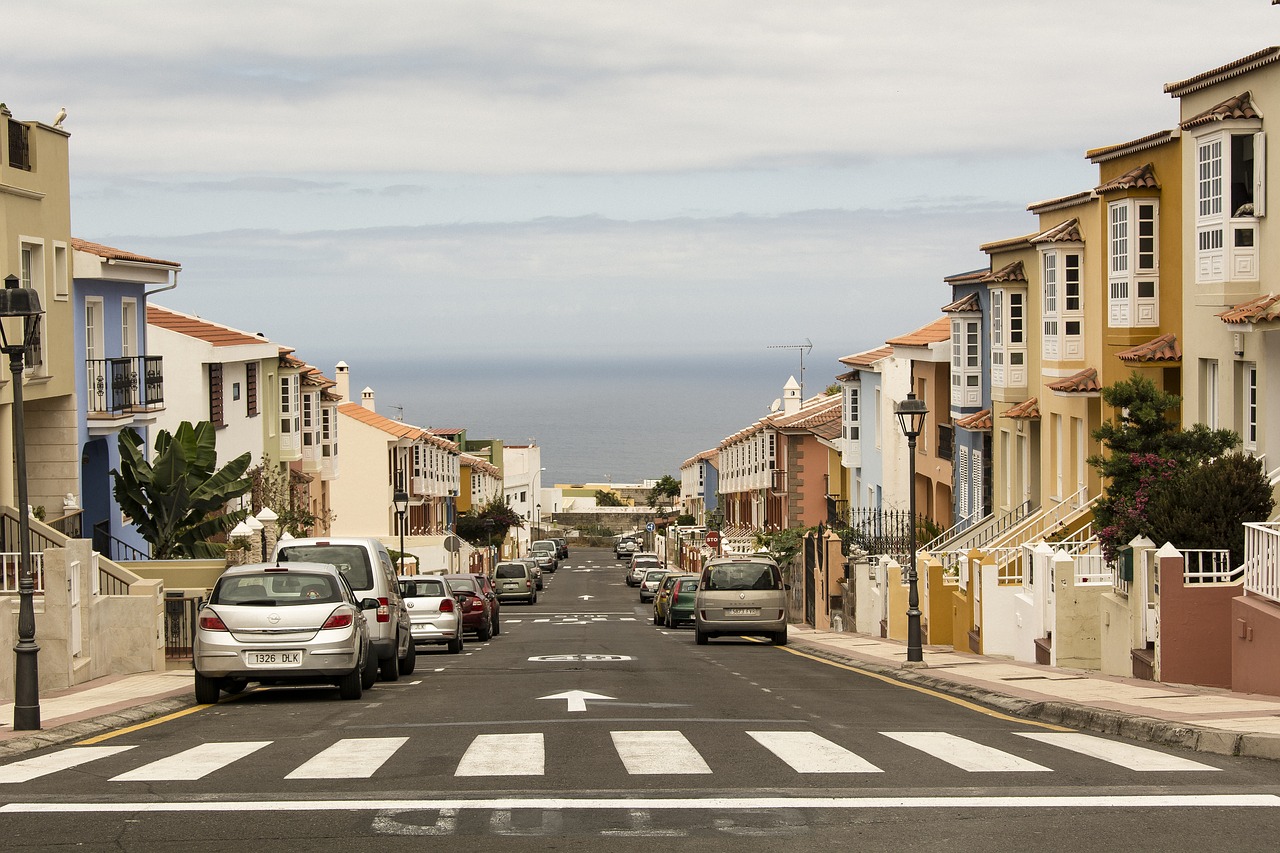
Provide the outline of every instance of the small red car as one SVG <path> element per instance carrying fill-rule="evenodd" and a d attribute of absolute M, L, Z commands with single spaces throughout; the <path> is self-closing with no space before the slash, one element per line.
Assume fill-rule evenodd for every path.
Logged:
<path fill-rule="evenodd" d="M 474 632 L 482 642 L 500 633 L 500 603 L 497 597 L 496 591 L 487 575 L 479 573 L 467 573 L 465 574 L 449 574 L 444 576 L 452 590 L 477 596 L 484 602 L 485 607 L 473 609 L 463 601 L 464 629 L 469 633 Z"/>

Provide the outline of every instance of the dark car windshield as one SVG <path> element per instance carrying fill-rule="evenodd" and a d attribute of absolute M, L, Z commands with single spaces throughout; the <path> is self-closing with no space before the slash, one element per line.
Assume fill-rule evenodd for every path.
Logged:
<path fill-rule="evenodd" d="M 210 598 L 210 604 L 274 607 L 310 604 L 337 603 L 344 601 L 338 580 L 333 577 L 324 575 L 292 572 L 280 572 L 229 576 L 219 579 Z"/>
<path fill-rule="evenodd" d="M 443 597 L 449 594 L 446 588 L 444 581 L 438 578 L 422 578 L 410 580 L 402 580 L 400 584 L 403 597 Z"/>
<path fill-rule="evenodd" d="M 514 578 L 525 578 L 528 571 L 527 567 L 522 564 L 514 563 L 499 564 L 496 569 L 496 577 L 503 578 L 509 579 Z"/>
<path fill-rule="evenodd" d="M 703 589 L 709 591 L 742 590 L 781 590 L 781 582 L 776 568 L 770 564 L 752 563 L 713 566 L 705 570 L 703 577 L 704 582 Z"/>
<path fill-rule="evenodd" d="M 341 572 L 353 589 L 358 590 L 373 589 L 373 574 L 366 549 L 360 545 L 348 544 L 308 544 L 282 547 L 278 557 L 279 562 L 310 562 L 334 565 Z"/>

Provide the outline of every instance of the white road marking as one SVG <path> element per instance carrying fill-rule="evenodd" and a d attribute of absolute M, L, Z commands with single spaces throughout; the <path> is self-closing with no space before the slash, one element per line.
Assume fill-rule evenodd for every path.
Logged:
<path fill-rule="evenodd" d="M 152 813 L 378 811 L 394 809 L 406 811 L 528 809 L 583 811 L 622 809 L 709 811 L 770 809 L 838 810 L 971 808 L 978 809 L 1101 809 L 1280 808 L 1280 794 L 1216 794 L 1212 795 L 1090 795 L 1066 796 L 808 797 L 606 798 L 567 798 L 543 797 L 487 799 L 198 801 L 165 802 L 17 802 L 0 805 L 0 813 Z"/>
<path fill-rule="evenodd" d="M 26 782 L 56 772 L 78 766 L 82 764 L 132 749 L 134 746 L 93 746 L 89 747 L 74 747 L 24 760 L 0 767 L 0 784 L 19 783 Z"/>
<path fill-rule="evenodd" d="M 532 620 L 536 623 L 543 623 L 550 622 L 550 618 L 541 618 Z"/>
<path fill-rule="evenodd" d="M 523 621 L 522 619 L 515 619 L 509 618 L 503 621 L 507 624 L 515 624 L 519 623 Z"/>
<path fill-rule="evenodd" d="M 288 774 L 285 779 L 314 779 L 369 778 L 407 741 L 408 737 L 390 737 L 386 738 L 346 738 L 338 741 Z"/>
<path fill-rule="evenodd" d="M 1072 751 L 1139 772 L 1188 771 L 1217 771 L 1221 769 L 1181 757 L 1167 754 L 1133 744 L 1112 741 L 1080 733 L 1030 732 L 1017 732 L 1019 736 Z"/>
<path fill-rule="evenodd" d="M 471 743 L 455 771 L 455 776 L 542 776 L 545 771 L 544 737 L 542 733 L 521 733 L 514 734 L 478 735 Z"/>
<path fill-rule="evenodd" d="M 553 700 L 562 699 L 567 701 L 566 711 L 571 712 L 582 712 L 586 710 L 586 700 L 610 700 L 616 697 L 607 696 L 579 690 L 573 690 L 541 697 L 538 700 Z"/>
<path fill-rule="evenodd" d="M 799 773 L 859 773 L 882 772 L 882 770 L 854 753 L 812 732 L 765 731 L 748 731 L 747 734 Z"/>
<path fill-rule="evenodd" d="M 200 779 L 207 775 L 257 751 L 271 743 L 271 741 L 254 741 L 250 742 L 228 742 L 206 743 L 113 777 L 110 781 L 188 781 Z"/>
<path fill-rule="evenodd" d="M 638 620 L 634 617 L 621 617 L 619 621 L 628 621 L 633 622 Z"/>
<path fill-rule="evenodd" d="M 969 772 L 1052 772 L 1050 769 L 1005 752 L 944 732 L 880 732 L 886 736 Z"/>
<path fill-rule="evenodd" d="M 691 743 L 679 731 L 613 731 L 611 735 L 616 749 L 628 773 L 632 775 L 665 775 L 708 774 L 712 771 Z"/>

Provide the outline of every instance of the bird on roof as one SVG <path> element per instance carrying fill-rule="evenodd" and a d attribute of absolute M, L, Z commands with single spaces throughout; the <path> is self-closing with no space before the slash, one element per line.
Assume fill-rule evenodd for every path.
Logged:
<path fill-rule="evenodd" d="M 53 127 L 57 128 L 61 127 L 67 116 L 67 112 L 65 107 L 61 107 L 56 116 L 53 123 Z"/>

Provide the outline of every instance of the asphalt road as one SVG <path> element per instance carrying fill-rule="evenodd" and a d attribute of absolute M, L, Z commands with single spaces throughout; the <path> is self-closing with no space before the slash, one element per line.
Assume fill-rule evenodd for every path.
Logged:
<path fill-rule="evenodd" d="M 776 850 L 888 850 L 1222 849 L 1273 845 L 1280 804 L 1280 763 L 1178 752 L 1026 722 L 756 641 L 724 638 L 696 647 L 691 631 L 656 628 L 609 551 L 576 551 L 549 582 L 537 605 L 504 604 L 501 635 L 486 643 L 469 642 L 464 654 L 420 653 L 414 675 L 374 687 L 360 701 L 341 702 L 333 689 L 260 688 L 164 722 L 23 756 L 23 766 L 0 767 L 0 833 L 4 849 L 173 850 L 197 844 L 199 849 L 346 850 L 408 849 L 436 845 L 521 850 L 652 850 L 735 851 L 764 844 Z"/>

